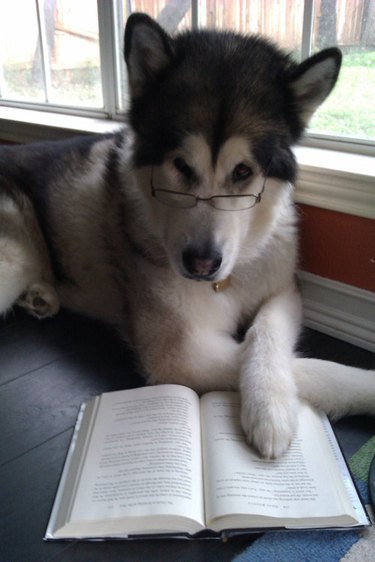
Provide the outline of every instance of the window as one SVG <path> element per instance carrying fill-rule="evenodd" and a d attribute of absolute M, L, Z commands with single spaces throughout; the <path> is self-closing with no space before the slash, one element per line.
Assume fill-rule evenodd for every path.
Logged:
<path fill-rule="evenodd" d="M 100 55 L 98 35 L 98 18 L 96 2 L 91 0 L 72 1 L 48 0 L 17 0 L 17 2 L 1 2 L 0 7 L 0 57 L 2 70 L 0 79 L 1 97 L 5 100 L 24 103 L 46 104 L 81 107 L 100 108 L 103 104 L 100 71 Z"/>
<path fill-rule="evenodd" d="M 126 108 L 126 76 L 122 59 L 122 35 L 126 18 L 131 11 L 144 11 L 156 18 L 170 32 L 193 26 L 230 28 L 245 32 L 263 33 L 300 60 L 322 48 L 338 44 L 344 53 L 344 62 L 339 82 L 334 92 L 313 119 L 309 132 L 318 137 L 331 135 L 341 138 L 350 138 L 369 145 L 375 140 L 375 105 L 372 98 L 375 87 L 375 3 L 371 0 L 81 0 L 17 0 L 17 2 L 0 2 L 0 104 L 100 117 L 117 118 Z"/>

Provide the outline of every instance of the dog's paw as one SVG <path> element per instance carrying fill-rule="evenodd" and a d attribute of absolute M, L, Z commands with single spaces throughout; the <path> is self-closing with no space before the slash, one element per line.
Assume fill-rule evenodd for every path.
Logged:
<path fill-rule="evenodd" d="M 24 308 L 32 315 L 40 319 L 52 316 L 58 312 L 60 305 L 58 296 L 54 288 L 49 284 L 41 282 L 31 284 L 17 301 L 17 305 L 18 305 Z"/>
<path fill-rule="evenodd" d="M 291 396 L 286 398 L 275 400 L 258 405 L 251 402 L 244 401 L 241 408 L 241 423 L 248 443 L 255 448 L 263 458 L 272 459 L 280 457 L 287 451 L 292 440 L 296 432 L 297 427 L 298 411 L 299 405 L 297 397 Z"/>

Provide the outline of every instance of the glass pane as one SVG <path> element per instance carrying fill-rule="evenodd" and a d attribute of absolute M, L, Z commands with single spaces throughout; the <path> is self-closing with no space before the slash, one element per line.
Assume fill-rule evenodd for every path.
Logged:
<path fill-rule="evenodd" d="M 38 30 L 35 3 L 28 0 L 20 0 L 16 2 L 0 2 L 0 63 L 2 67 L 1 84 L 1 97 L 21 101 L 45 102 L 42 76 L 39 70 L 41 66 L 40 51 L 38 47 Z"/>
<path fill-rule="evenodd" d="M 185 28 L 191 28 L 191 0 L 123 0 L 125 18 L 132 12 L 142 12 L 146 13 L 158 21 L 162 27 L 170 33 L 172 33 Z"/>
<path fill-rule="evenodd" d="M 294 53 L 296 57 L 300 58 L 301 41 L 302 37 L 303 7 L 303 0 L 254 0 L 250 1 L 236 0 L 199 0 L 198 4 L 199 24 L 202 27 L 225 29 L 233 29 L 245 33 L 258 33 L 266 36 L 283 48 Z"/>
<path fill-rule="evenodd" d="M 146 13 L 158 21 L 162 27 L 172 34 L 176 32 L 187 28 L 191 28 L 192 24 L 191 4 L 191 0 L 122 0 L 122 15 L 121 28 L 119 31 L 119 37 L 121 42 L 119 48 L 121 55 L 123 51 L 123 37 L 124 29 L 127 17 L 133 12 L 141 12 Z M 128 103 L 128 97 L 127 78 L 124 63 L 120 64 L 121 72 L 120 79 L 122 96 L 121 97 L 119 110 L 124 111 Z"/>
<path fill-rule="evenodd" d="M 96 0 L 40 0 L 41 17 L 45 25 L 46 62 L 47 80 L 47 98 L 50 103 L 85 107 L 103 107 L 101 85 L 97 6 Z M 42 58 L 38 33 L 36 3 L 31 0 L 17 0 L 17 2 L 1 1 L 0 6 L 1 34 L 0 39 L 0 54 L 3 71 L 2 96 L 10 99 L 37 102 L 46 102 L 45 95 Z"/>
<path fill-rule="evenodd" d="M 317 112 L 310 125 L 310 131 L 319 133 L 375 140 L 375 105 L 374 101 L 375 83 L 375 1 L 368 2 L 364 0 L 316 0 L 313 36 L 313 51 L 334 45 L 338 45 L 343 53 L 343 63 L 338 82 L 332 94 Z"/>
<path fill-rule="evenodd" d="M 103 103 L 101 87 L 99 38 L 98 25 L 97 4 L 96 0 L 44 0 L 44 14 L 46 26 L 46 36 L 49 48 L 49 59 L 51 71 L 51 85 L 50 102 L 58 104 L 64 104 L 91 107 L 102 107 Z M 54 7 L 52 18 L 49 13 Z"/>

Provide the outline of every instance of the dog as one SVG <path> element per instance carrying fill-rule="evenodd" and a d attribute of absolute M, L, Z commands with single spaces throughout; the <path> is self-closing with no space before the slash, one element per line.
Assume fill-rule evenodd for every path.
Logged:
<path fill-rule="evenodd" d="M 145 14 L 132 14 L 126 23 L 124 51 L 131 97 L 128 119 L 119 133 L 0 149 L 0 313 L 5 313 L 17 303 L 39 319 L 57 313 L 60 305 L 114 325 L 138 355 L 140 370 L 149 384 L 174 383 L 186 385 L 201 393 L 213 390 L 238 389 L 241 395 L 241 422 L 248 442 L 265 458 L 280 457 L 287 449 L 296 429 L 299 400 L 306 400 L 335 417 L 357 413 L 375 413 L 375 373 L 318 360 L 297 357 L 294 351 L 301 324 L 301 302 L 295 279 L 297 256 L 297 220 L 292 198 L 297 165 L 291 148 L 301 137 L 313 113 L 330 93 L 340 72 L 341 54 L 336 47 L 324 50 L 298 64 L 264 38 L 225 31 L 196 30 L 171 36 Z"/>

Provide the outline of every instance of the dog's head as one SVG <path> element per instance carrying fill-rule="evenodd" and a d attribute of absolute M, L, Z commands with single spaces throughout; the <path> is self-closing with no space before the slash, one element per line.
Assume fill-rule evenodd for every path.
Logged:
<path fill-rule="evenodd" d="M 337 48 L 326 49 L 298 65 L 265 39 L 228 32 L 202 31 L 185 32 L 172 38 L 154 20 L 143 14 L 133 14 L 128 20 L 125 33 L 125 58 L 127 63 L 131 96 L 129 119 L 135 134 L 134 163 L 149 195 L 159 234 L 174 269 L 182 275 L 197 279 L 215 280 L 227 277 L 247 244 L 247 251 L 255 251 L 265 233 L 282 209 L 288 187 L 295 180 L 296 166 L 291 147 L 301 136 L 312 114 L 328 95 L 336 82 L 341 62 L 341 53 Z"/>

